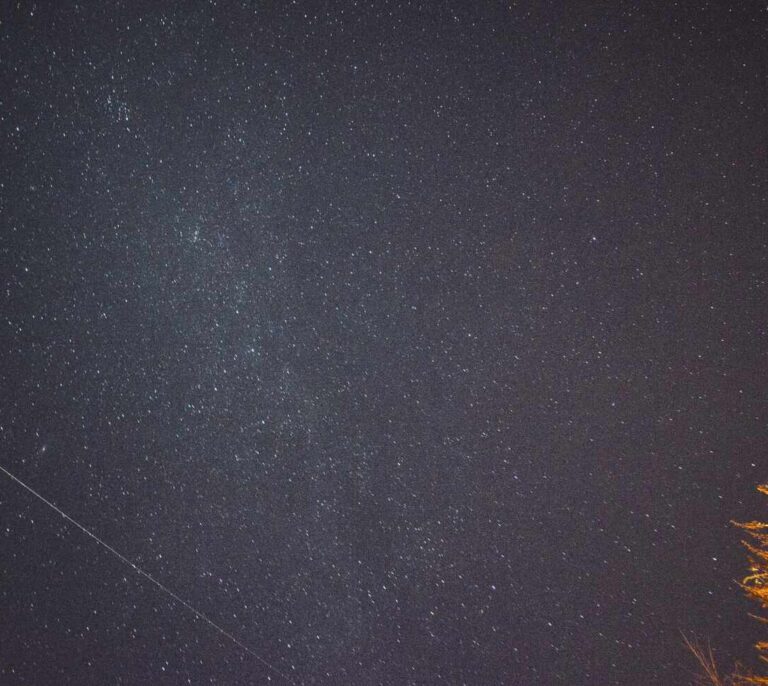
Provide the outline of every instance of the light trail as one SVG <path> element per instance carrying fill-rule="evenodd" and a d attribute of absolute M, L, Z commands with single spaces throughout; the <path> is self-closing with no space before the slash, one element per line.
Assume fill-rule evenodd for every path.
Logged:
<path fill-rule="evenodd" d="M 180 604 L 189 610 L 198 618 L 202 620 L 272 671 L 290 683 L 295 684 L 289 677 L 263 658 L 252 649 L 212 620 L 151 575 L 112 547 L 87 528 L 68 515 L 58 507 L 6 469 L 0 465 L 0 470 L 17 483 L 90 537 L 139 574 L 148 580 Z"/>

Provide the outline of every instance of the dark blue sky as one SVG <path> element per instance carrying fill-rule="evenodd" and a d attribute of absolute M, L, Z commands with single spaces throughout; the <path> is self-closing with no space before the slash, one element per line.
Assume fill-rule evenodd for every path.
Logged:
<path fill-rule="evenodd" d="M 761 630 L 734 582 L 747 568 L 731 519 L 758 519 L 767 510 L 753 487 L 766 479 L 767 174 L 766 8 L 759 3 L 131 2 L 4 3 L 0 12 L 0 463 L 300 684 L 510 684 L 643 686 L 689 682 L 692 666 L 679 630 L 710 637 L 724 663 L 748 659 Z M 3 684 L 256 684 L 281 678 L 167 597 L 10 479 L 0 474 L 0 675 Z"/>

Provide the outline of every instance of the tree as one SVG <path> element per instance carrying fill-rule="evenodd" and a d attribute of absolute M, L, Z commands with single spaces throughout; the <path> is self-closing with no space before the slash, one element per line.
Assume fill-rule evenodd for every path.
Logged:
<path fill-rule="evenodd" d="M 740 582 L 740 586 L 750 598 L 757 602 L 761 610 L 768 610 L 768 523 L 757 521 L 752 521 L 744 523 L 732 522 L 747 533 L 748 538 L 742 542 L 748 552 L 749 568 L 750 573 Z M 699 641 L 692 641 L 684 636 L 685 644 L 698 662 L 701 670 L 697 683 L 713 686 L 768 686 L 768 677 L 744 672 L 738 665 L 731 676 L 721 677 L 710 646 L 704 647 Z M 755 645 L 760 660 L 768 664 L 768 641 L 758 641 Z M 768 484 L 756 487 L 759 492 L 768 495 Z M 761 616 L 751 615 L 763 623 L 768 625 L 768 618 Z"/>
<path fill-rule="evenodd" d="M 768 523 L 757 521 L 742 523 L 732 522 L 748 533 L 749 539 L 742 542 L 748 552 L 750 574 L 745 577 L 740 584 L 747 596 L 756 601 L 762 610 L 768 610 Z M 736 684 L 768 686 L 768 677 L 753 675 L 737 676 Z M 755 645 L 761 661 L 768 663 L 768 641 L 758 641 Z M 768 485 L 758 485 L 757 490 L 763 494 L 768 496 Z M 768 618 L 752 615 L 763 623 L 768 624 Z"/>

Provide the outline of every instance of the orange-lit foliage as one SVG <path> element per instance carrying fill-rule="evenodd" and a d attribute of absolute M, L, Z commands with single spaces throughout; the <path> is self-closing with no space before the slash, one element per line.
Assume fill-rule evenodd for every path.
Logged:
<path fill-rule="evenodd" d="M 768 523 L 756 521 L 742 523 L 732 522 L 748 533 L 749 539 L 742 542 L 748 552 L 750 573 L 739 583 L 748 596 L 757 602 L 762 610 L 768 610 Z M 708 645 L 705 649 L 699 642 L 689 640 L 684 636 L 685 643 L 699 664 L 701 671 L 697 684 L 713 686 L 768 686 L 768 677 L 745 673 L 738 667 L 732 675 L 724 677 L 720 676 L 712 651 Z M 755 645 L 761 661 L 768 663 L 768 641 L 759 641 Z M 759 492 L 768 495 L 768 484 L 757 486 Z M 751 615 L 763 623 L 768 624 L 768 617 Z"/>
<path fill-rule="evenodd" d="M 748 596 L 757 602 L 762 610 L 768 610 L 768 523 L 756 521 L 741 523 L 733 522 L 748 533 L 750 540 L 742 541 L 748 552 L 750 574 L 745 577 L 740 584 Z M 755 675 L 738 676 L 735 684 L 768 686 L 768 678 Z M 768 662 L 768 641 L 760 641 L 755 644 L 760 658 L 763 662 Z M 758 486 L 756 490 L 768 496 L 768 484 Z M 768 619 L 764 617 L 753 615 L 763 623 L 768 623 Z"/>

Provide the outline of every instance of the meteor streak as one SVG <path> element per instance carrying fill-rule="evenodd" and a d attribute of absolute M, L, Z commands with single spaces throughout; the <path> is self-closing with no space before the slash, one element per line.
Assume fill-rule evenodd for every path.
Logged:
<path fill-rule="evenodd" d="M 100 538 L 87 528 L 68 515 L 53 503 L 40 494 L 6 469 L 0 465 L 0 470 L 17 483 L 90 537 L 139 574 L 148 580 L 177 602 L 189 610 L 198 618 L 202 620 L 272 671 L 290 683 L 295 683 L 285 674 L 264 659 L 252 649 L 201 612 L 143 569 L 138 566 Z"/>

